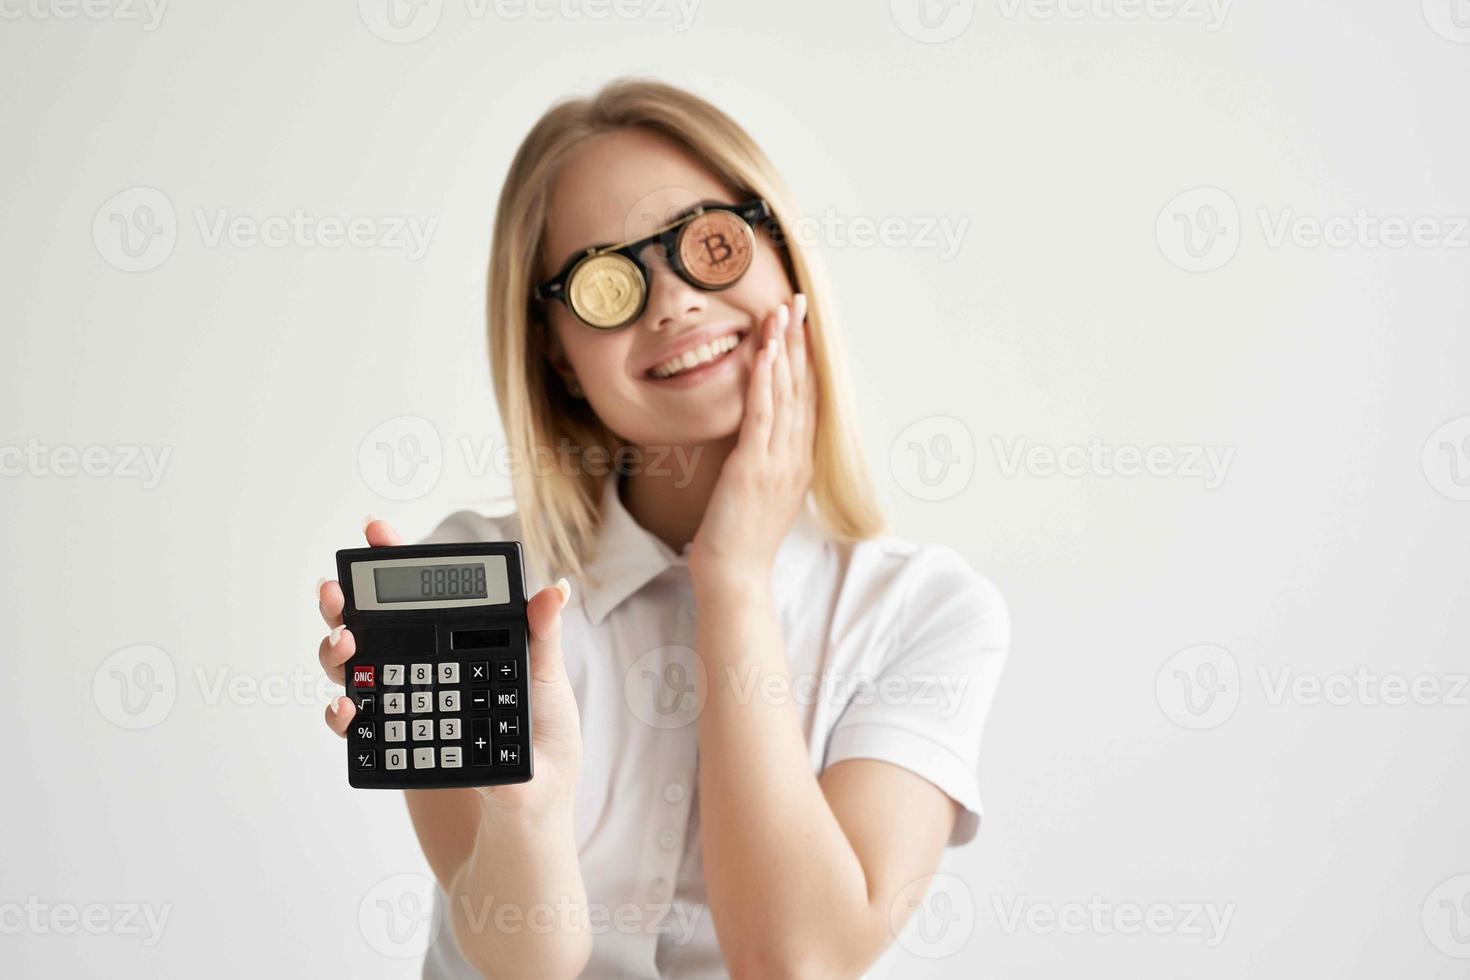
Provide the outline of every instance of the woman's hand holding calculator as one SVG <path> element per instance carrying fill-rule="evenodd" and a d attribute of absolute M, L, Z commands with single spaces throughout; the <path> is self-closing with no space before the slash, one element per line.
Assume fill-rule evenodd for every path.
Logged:
<path fill-rule="evenodd" d="M 530 597 L 526 609 L 530 661 L 529 696 L 535 775 L 529 782 L 477 787 L 488 805 L 498 809 L 570 812 L 581 756 L 580 722 L 577 706 L 565 670 L 561 646 L 561 611 L 571 593 L 565 578 Z M 330 631 L 319 645 L 319 664 L 334 682 L 344 685 L 344 666 L 358 649 L 352 633 L 343 623 L 344 593 L 337 580 L 322 580 L 317 587 L 318 608 Z M 351 697 L 338 695 L 325 710 L 325 721 L 330 730 L 345 738 L 358 710 Z M 384 520 L 368 519 L 363 529 L 370 548 L 401 545 L 399 534 Z"/>

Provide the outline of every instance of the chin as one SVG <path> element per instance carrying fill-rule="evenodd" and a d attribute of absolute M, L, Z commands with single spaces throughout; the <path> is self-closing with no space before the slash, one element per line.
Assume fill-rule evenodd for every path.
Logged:
<path fill-rule="evenodd" d="M 642 424 L 628 427 L 637 437 L 623 436 L 631 444 L 647 447 L 662 446 L 693 446 L 726 440 L 738 434 L 743 417 L 743 405 L 737 401 L 730 404 L 699 411 L 686 411 L 673 418 L 665 417 L 643 420 Z"/>

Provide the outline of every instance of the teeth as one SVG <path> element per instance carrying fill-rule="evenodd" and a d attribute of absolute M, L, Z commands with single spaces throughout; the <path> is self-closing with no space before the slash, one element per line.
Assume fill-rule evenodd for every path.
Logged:
<path fill-rule="evenodd" d="M 737 334 L 729 334 L 713 341 L 703 344 L 681 355 L 670 359 L 656 366 L 652 372 L 655 377 L 662 379 L 671 377 L 712 361 L 734 349 L 740 341 Z"/>

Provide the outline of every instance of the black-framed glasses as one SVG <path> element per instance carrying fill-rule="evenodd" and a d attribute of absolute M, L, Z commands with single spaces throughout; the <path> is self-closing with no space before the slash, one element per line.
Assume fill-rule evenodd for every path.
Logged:
<path fill-rule="evenodd" d="M 657 243 L 671 268 L 685 281 L 698 288 L 712 292 L 733 286 L 745 273 L 753 262 L 756 240 L 753 227 L 772 216 L 768 203 L 760 198 L 736 205 L 702 203 L 642 239 L 618 244 L 593 246 L 571 257 L 556 277 L 536 286 L 533 294 L 540 301 L 560 300 L 585 324 L 600 330 L 617 330 L 636 321 L 646 306 L 650 273 L 640 254 L 647 246 Z"/>

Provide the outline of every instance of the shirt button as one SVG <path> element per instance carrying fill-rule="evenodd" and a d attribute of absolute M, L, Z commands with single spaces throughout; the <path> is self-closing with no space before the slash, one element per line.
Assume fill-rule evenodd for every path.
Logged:
<path fill-rule="evenodd" d="M 684 787 L 678 783 L 669 783 L 664 790 L 664 797 L 667 803 L 672 804 L 677 804 L 683 801 L 685 794 Z"/>
<path fill-rule="evenodd" d="M 656 900 L 663 901 L 667 900 L 669 896 L 669 888 L 667 879 L 660 877 L 653 881 L 652 886 L 653 895 Z"/>
<path fill-rule="evenodd" d="M 672 828 L 665 828 L 659 831 L 657 838 L 659 846 L 663 849 L 667 851 L 673 850 L 677 842 L 677 834 Z"/>

